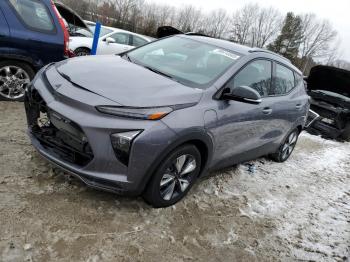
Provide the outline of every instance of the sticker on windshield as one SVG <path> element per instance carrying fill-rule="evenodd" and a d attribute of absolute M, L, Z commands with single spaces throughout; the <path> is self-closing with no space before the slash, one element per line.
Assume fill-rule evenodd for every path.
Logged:
<path fill-rule="evenodd" d="M 210 53 L 222 55 L 229 58 L 233 60 L 236 60 L 241 57 L 233 53 L 220 49 L 216 49 L 214 50 Z"/>

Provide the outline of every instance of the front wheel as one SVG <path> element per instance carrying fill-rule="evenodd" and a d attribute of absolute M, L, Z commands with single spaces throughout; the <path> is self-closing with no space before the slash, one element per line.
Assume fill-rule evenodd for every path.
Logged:
<path fill-rule="evenodd" d="M 300 133 L 298 129 L 294 129 L 287 137 L 279 148 L 277 152 L 271 155 L 270 156 L 271 159 L 277 162 L 285 162 L 291 155 L 295 148 L 296 144 L 298 140 L 299 134 Z"/>
<path fill-rule="evenodd" d="M 188 192 L 195 182 L 200 172 L 201 164 L 201 156 L 197 148 L 193 145 L 185 145 L 180 147 L 168 155 L 153 176 L 146 189 L 143 196 L 146 202 L 157 208 L 170 206 L 181 200 Z"/>

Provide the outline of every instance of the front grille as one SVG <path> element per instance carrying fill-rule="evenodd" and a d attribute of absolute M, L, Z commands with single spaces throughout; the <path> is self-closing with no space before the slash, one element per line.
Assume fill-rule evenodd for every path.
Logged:
<path fill-rule="evenodd" d="M 93 158 L 93 153 L 89 144 L 87 138 L 81 128 L 75 123 L 47 107 L 46 103 L 35 89 L 32 92 L 30 87 L 26 93 L 25 104 L 29 129 L 34 137 L 36 138 L 45 149 L 63 161 L 71 163 L 82 167 L 88 164 Z"/>

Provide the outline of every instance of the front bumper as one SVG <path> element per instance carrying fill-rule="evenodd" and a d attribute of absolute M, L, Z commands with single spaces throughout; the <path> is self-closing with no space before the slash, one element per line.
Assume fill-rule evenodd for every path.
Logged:
<path fill-rule="evenodd" d="M 28 124 L 28 134 L 33 145 L 42 156 L 60 168 L 77 177 L 89 186 L 123 195 L 137 195 L 141 194 L 150 177 L 154 171 L 169 143 L 176 140 L 176 134 L 161 121 L 152 121 L 134 120 L 106 115 L 99 112 L 95 109 L 95 105 L 111 103 L 112 102 L 86 90 L 80 89 L 74 86 L 69 82 L 56 76 L 59 81 L 60 88 L 55 89 L 40 75 L 26 91 L 25 102 Z M 38 103 L 33 97 L 34 92 L 37 97 L 48 111 L 57 113 L 78 129 L 84 138 L 77 143 L 64 140 L 64 148 L 61 148 L 61 143 L 51 139 L 47 141 L 37 134 Z M 110 139 L 111 134 L 132 130 L 144 130 L 135 140 L 131 148 L 130 157 L 128 167 L 120 162 L 115 156 Z"/>
<path fill-rule="evenodd" d="M 307 128 L 310 133 L 323 136 L 327 138 L 336 139 L 343 133 L 343 128 L 346 122 L 348 111 L 339 107 L 336 107 L 323 101 L 312 99 L 311 109 L 316 112 L 320 116 Z"/>

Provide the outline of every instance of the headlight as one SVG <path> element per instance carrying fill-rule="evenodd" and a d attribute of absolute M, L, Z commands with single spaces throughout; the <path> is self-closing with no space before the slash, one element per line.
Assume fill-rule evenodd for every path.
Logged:
<path fill-rule="evenodd" d="M 136 131 L 132 131 L 120 133 L 116 133 L 111 135 L 111 142 L 116 156 L 123 164 L 128 165 L 131 146 L 133 141 L 142 131 L 138 130 Z"/>
<path fill-rule="evenodd" d="M 144 108 L 124 107 L 102 106 L 97 106 L 96 109 L 100 112 L 107 114 L 116 115 L 116 116 L 132 118 L 148 120 L 158 120 L 162 118 L 174 110 L 170 107 L 158 107 Z"/>

